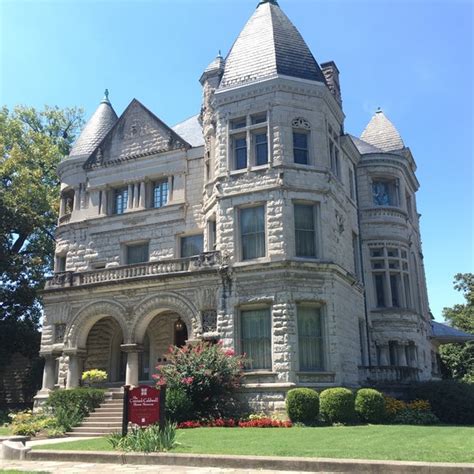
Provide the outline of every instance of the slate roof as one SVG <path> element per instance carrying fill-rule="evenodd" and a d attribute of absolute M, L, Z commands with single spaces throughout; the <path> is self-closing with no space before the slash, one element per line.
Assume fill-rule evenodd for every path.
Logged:
<path fill-rule="evenodd" d="M 204 146 L 204 139 L 203 134 L 202 127 L 198 119 L 200 114 L 198 114 L 172 127 L 173 131 L 183 138 L 183 139 L 193 147 Z"/>
<path fill-rule="evenodd" d="M 374 115 L 363 132 L 360 138 L 364 141 L 386 152 L 404 149 L 405 147 L 404 143 L 399 133 L 393 124 L 385 115 L 382 110 L 379 109 Z"/>
<path fill-rule="evenodd" d="M 87 157 L 90 156 L 118 119 L 118 117 L 106 95 L 97 109 L 86 124 L 71 150 L 69 158 L 82 156 Z"/>
<path fill-rule="evenodd" d="M 325 83 L 325 78 L 319 66 L 301 35 L 288 18 L 282 11 L 275 0 L 261 1 L 255 12 L 247 23 L 232 47 L 225 61 L 225 68 L 223 77 L 220 84 L 220 88 L 242 85 L 282 75 L 311 80 Z"/>
<path fill-rule="evenodd" d="M 448 343 L 453 343 L 458 342 L 460 343 L 474 340 L 474 335 L 465 332 L 441 323 L 435 321 L 431 321 L 432 328 L 433 332 L 433 338 L 441 342 Z"/>
<path fill-rule="evenodd" d="M 358 149 L 359 153 L 363 154 L 374 153 L 383 153 L 385 152 L 381 149 L 376 147 L 364 141 L 359 138 L 352 135 L 349 135 L 357 149 Z"/>

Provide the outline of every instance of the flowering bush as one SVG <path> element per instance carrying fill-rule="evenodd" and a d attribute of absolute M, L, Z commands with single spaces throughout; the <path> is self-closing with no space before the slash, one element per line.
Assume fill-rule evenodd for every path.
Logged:
<path fill-rule="evenodd" d="M 187 343 L 182 349 L 174 346 L 169 347 L 168 365 L 160 365 L 156 367 L 157 373 L 153 376 L 158 386 L 166 384 L 169 390 L 178 390 L 185 393 L 192 404 L 193 413 L 195 418 L 204 418 L 221 417 L 229 411 L 229 404 L 233 401 L 232 393 L 240 384 L 244 359 L 235 355 L 233 349 L 223 349 L 220 344 L 212 344 L 208 342 Z"/>
<path fill-rule="evenodd" d="M 385 400 L 385 408 L 387 415 L 389 421 L 395 424 L 430 425 L 439 423 L 439 419 L 432 413 L 430 402 L 426 400 L 419 400 L 417 399 L 410 402 L 401 401 L 388 396 L 384 396 Z"/>
<path fill-rule="evenodd" d="M 28 410 L 10 414 L 9 417 L 11 421 L 11 430 L 14 435 L 31 436 L 35 436 L 40 432 L 53 428 L 57 426 L 57 421 L 52 417 L 44 413 L 33 414 L 31 410 Z"/>
<path fill-rule="evenodd" d="M 82 381 L 85 383 L 90 385 L 99 384 L 107 380 L 108 375 L 105 371 L 97 369 L 92 369 L 90 370 L 82 373 Z"/>
<path fill-rule="evenodd" d="M 177 429 L 187 429 L 209 427 L 228 427 L 232 428 L 236 427 L 243 428 L 288 428 L 292 426 L 291 421 L 283 421 L 267 417 L 261 417 L 258 415 L 255 417 L 251 417 L 247 420 L 239 420 L 221 418 L 205 421 L 186 421 L 178 424 Z"/>

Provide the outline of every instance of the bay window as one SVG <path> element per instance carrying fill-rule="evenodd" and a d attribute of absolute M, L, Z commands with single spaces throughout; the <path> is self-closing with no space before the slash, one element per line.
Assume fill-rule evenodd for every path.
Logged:
<path fill-rule="evenodd" d="M 297 312 L 298 343 L 299 353 L 299 371 L 313 371 L 324 370 L 324 358 L 323 335 L 322 313 L 321 308 L 315 306 L 297 305 Z"/>
<path fill-rule="evenodd" d="M 316 219 L 317 210 L 315 205 L 307 204 L 294 204 L 295 237 L 295 253 L 297 257 L 317 257 L 317 250 Z"/>
<path fill-rule="evenodd" d="M 240 209 L 240 226 L 241 252 L 242 260 L 249 260 L 265 256 L 266 252 L 265 239 L 265 208 L 262 204 L 261 206 Z"/>

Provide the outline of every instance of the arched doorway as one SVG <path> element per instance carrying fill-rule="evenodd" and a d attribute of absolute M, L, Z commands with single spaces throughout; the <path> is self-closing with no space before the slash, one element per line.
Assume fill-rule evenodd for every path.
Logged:
<path fill-rule="evenodd" d="M 171 345 L 176 345 L 181 348 L 186 342 L 188 338 L 188 329 L 186 324 L 177 313 L 170 311 L 166 311 L 155 316 L 148 325 L 143 341 L 143 351 L 140 355 L 139 365 L 140 363 L 139 376 L 140 381 L 147 381 L 152 379 L 152 374 L 156 372 L 156 366 L 168 363 L 168 350 Z"/>
<path fill-rule="evenodd" d="M 104 317 L 95 323 L 89 332 L 86 344 L 86 357 L 84 361 L 84 371 L 94 369 L 98 369 L 106 371 L 108 375 L 108 382 L 121 382 L 125 380 L 126 355 L 122 352 L 120 347 L 123 342 L 123 333 L 119 324 L 111 317 Z"/>

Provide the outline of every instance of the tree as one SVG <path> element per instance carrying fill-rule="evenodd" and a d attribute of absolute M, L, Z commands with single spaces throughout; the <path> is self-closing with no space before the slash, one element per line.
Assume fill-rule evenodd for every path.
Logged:
<path fill-rule="evenodd" d="M 459 304 L 455 305 L 451 308 L 444 308 L 443 313 L 444 318 L 454 327 L 468 333 L 474 334 L 474 274 L 469 273 L 455 275 L 454 288 L 463 293 L 466 300 L 466 304 Z M 465 343 L 447 344 L 440 347 L 440 355 L 448 375 L 453 378 L 460 379 L 474 379 L 474 341 Z"/>
<path fill-rule="evenodd" d="M 20 106 L 11 111 L 4 107 L 0 110 L 0 307 L 0 361 L 6 363 L 10 353 L 17 351 L 29 356 L 37 345 L 37 331 L 41 315 L 41 298 L 39 292 L 44 286 L 46 276 L 51 272 L 54 253 L 54 233 L 58 216 L 59 198 L 59 181 L 55 170 L 63 156 L 68 154 L 71 146 L 83 122 L 81 109 L 71 108 L 45 107 L 41 112 L 33 108 Z"/>

